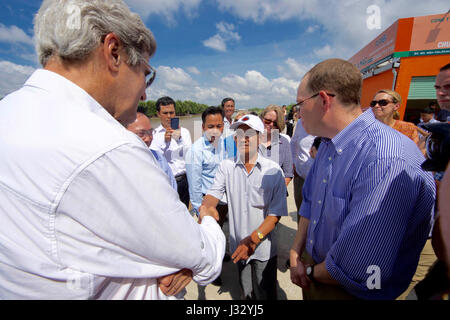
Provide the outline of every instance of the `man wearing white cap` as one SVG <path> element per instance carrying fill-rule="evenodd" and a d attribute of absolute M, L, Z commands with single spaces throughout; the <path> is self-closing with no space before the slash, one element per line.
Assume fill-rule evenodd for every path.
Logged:
<path fill-rule="evenodd" d="M 277 264 L 276 239 L 274 230 L 281 216 L 287 216 L 286 186 L 283 172 L 277 163 L 258 155 L 258 148 L 260 141 L 260 136 L 264 131 L 264 125 L 259 117 L 252 115 L 246 115 L 231 125 L 231 129 L 236 130 L 234 138 L 238 149 L 238 156 L 234 159 L 227 159 L 221 162 L 216 172 L 214 183 L 204 198 L 202 204 L 209 211 L 216 207 L 225 192 L 227 198 L 230 229 L 230 249 L 233 261 L 238 264 L 239 278 L 241 287 L 242 299 L 274 300 L 278 297 L 276 292 L 277 274 Z"/>

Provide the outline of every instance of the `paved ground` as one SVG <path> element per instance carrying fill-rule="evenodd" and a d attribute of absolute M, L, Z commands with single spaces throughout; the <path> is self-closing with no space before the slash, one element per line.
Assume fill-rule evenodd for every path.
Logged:
<path fill-rule="evenodd" d="M 285 263 L 289 256 L 289 250 L 294 239 L 297 225 L 296 210 L 293 194 L 293 183 L 291 182 L 288 187 L 289 196 L 288 199 L 288 206 L 289 216 L 281 218 L 276 230 L 278 239 L 278 269 L 277 273 L 278 281 L 278 300 L 302 300 L 302 295 L 301 288 L 293 284 L 290 280 L 290 274 L 288 269 L 286 269 Z M 211 284 L 205 287 L 199 286 L 192 281 L 187 287 L 187 293 L 184 298 L 187 300 L 240 300 L 240 293 L 237 272 L 237 268 L 232 261 L 228 262 L 224 262 L 222 270 L 222 276 L 223 285 L 219 287 Z M 228 237 L 228 223 L 225 223 L 224 228 L 225 235 Z"/>

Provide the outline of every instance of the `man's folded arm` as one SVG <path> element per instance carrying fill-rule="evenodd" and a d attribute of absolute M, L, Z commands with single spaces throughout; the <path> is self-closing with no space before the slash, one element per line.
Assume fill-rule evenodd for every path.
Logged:
<path fill-rule="evenodd" d="M 75 267 L 82 271 L 102 276 L 132 278 L 156 278 L 173 273 L 181 269 L 189 269 L 193 271 L 195 281 L 205 284 L 213 280 L 220 274 L 222 260 L 225 250 L 225 238 L 220 228 L 213 218 L 206 216 L 201 226 L 192 218 L 176 192 L 168 183 L 163 171 L 157 170 L 157 163 L 144 147 L 125 144 L 102 155 L 79 170 L 67 184 L 67 188 L 61 190 L 61 196 L 56 213 L 55 228 L 58 252 L 54 254 L 61 264 L 70 267 Z"/>

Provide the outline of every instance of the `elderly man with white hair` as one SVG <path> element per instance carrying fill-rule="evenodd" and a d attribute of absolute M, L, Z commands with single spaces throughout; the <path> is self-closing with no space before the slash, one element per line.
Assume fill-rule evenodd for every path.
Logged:
<path fill-rule="evenodd" d="M 153 81 L 155 73 L 148 61 L 156 49 L 155 39 L 139 17 L 120 0 L 45 0 L 35 18 L 35 37 L 38 56 L 43 68 L 34 72 L 22 88 L 4 98 L 0 103 L 1 116 L 0 123 L 0 213 L 0 299 L 159 299 L 178 298 L 191 278 L 202 286 L 211 282 L 220 274 L 226 239 L 217 223 L 206 211 L 201 225 L 194 221 L 143 141 L 123 126 L 135 120 L 138 101 L 146 99 L 146 90 Z"/>

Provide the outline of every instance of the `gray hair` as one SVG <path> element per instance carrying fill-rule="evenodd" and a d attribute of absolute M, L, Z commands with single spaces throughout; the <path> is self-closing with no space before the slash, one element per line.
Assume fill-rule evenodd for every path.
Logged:
<path fill-rule="evenodd" d="M 51 57 L 57 56 L 64 60 L 73 61 L 83 61 L 95 50 L 108 33 L 113 33 L 117 35 L 125 49 L 128 57 L 127 64 L 134 67 L 144 61 L 144 54 L 148 53 L 151 57 L 156 49 L 156 42 L 152 33 L 143 23 L 139 15 L 132 13 L 122 0 L 44 0 L 34 20 L 34 25 L 36 49 L 40 63 L 45 66 Z"/>

